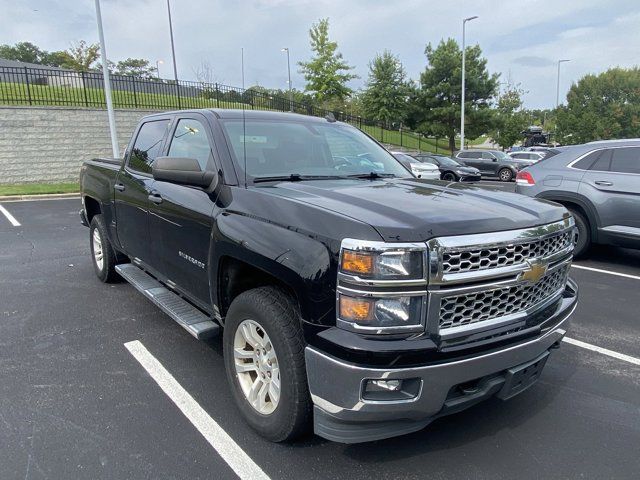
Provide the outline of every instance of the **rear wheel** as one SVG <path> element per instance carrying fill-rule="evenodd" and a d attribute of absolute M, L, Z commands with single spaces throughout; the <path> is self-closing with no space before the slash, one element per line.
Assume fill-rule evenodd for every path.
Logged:
<path fill-rule="evenodd" d="M 280 442 L 294 439 L 308 430 L 311 417 L 311 402 L 308 388 L 304 358 L 304 342 L 297 305 L 290 295 L 276 287 L 260 287 L 240 294 L 232 303 L 226 317 L 223 341 L 223 348 L 227 375 L 236 403 L 247 422 L 261 435 L 272 441 Z"/>
<path fill-rule="evenodd" d="M 503 182 L 508 182 L 512 181 L 513 177 L 513 173 L 510 169 L 506 168 L 502 168 L 498 173 L 498 178 Z"/>
<path fill-rule="evenodd" d="M 591 246 L 591 234 L 588 221 L 582 213 L 575 209 L 569 208 L 570 212 L 574 218 L 578 232 L 575 243 L 573 255 L 577 258 L 586 256 Z"/>
<path fill-rule="evenodd" d="M 107 236 L 106 228 L 102 214 L 98 214 L 93 217 L 90 224 L 90 246 L 94 268 L 97 276 L 103 283 L 110 283 L 118 280 L 119 276 L 115 270 L 115 266 L 119 263 L 119 258 L 112 246 Z"/>
<path fill-rule="evenodd" d="M 458 181 L 458 179 L 455 174 L 454 174 L 450 172 L 445 172 L 442 176 L 442 180 L 447 181 L 453 182 Z"/>

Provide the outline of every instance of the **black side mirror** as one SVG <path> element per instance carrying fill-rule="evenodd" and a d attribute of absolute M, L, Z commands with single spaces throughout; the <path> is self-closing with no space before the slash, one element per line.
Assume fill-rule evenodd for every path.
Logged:
<path fill-rule="evenodd" d="M 197 160 L 192 158 L 174 157 L 157 157 L 153 163 L 152 168 L 152 176 L 156 180 L 185 185 L 197 186 L 205 188 L 210 187 L 217 178 L 217 173 L 213 171 L 202 171 Z"/>

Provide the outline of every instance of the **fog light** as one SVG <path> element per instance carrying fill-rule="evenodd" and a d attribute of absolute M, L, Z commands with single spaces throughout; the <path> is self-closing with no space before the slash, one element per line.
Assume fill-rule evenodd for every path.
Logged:
<path fill-rule="evenodd" d="M 410 401 L 419 396 L 421 388 L 422 382 L 419 378 L 412 378 L 408 379 L 366 379 L 363 383 L 362 400 L 382 402 L 387 401 Z"/>
<path fill-rule="evenodd" d="M 366 390 L 367 392 L 382 391 L 397 391 L 401 390 L 402 380 L 369 380 L 367 383 Z"/>

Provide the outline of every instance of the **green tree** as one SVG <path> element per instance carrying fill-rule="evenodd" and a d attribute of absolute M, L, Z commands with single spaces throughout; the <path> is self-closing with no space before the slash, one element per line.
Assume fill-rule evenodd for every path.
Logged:
<path fill-rule="evenodd" d="M 352 94 L 352 89 L 345 84 L 358 76 L 350 72 L 354 67 L 350 66 L 343 58 L 341 53 L 337 52 L 338 44 L 334 41 L 330 41 L 328 32 L 329 24 L 329 19 L 322 19 L 309 30 L 311 47 L 315 55 L 307 62 L 299 62 L 300 72 L 304 74 L 307 83 L 305 90 L 313 95 L 320 104 L 327 107 L 331 99 L 340 102 Z"/>
<path fill-rule="evenodd" d="M 381 121 L 388 125 L 392 123 L 401 123 L 407 115 L 407 102 L 410 91 L 410 85 L 407 80 L 404 68 L 398 58 L 388 51 L 384 51 L 382 54 L 378 54 L 369 64 L 369 75 L 366 87 L 362 95 L 362 105 L 365 117 Z"/>
<path fill-rule="evenodd" d="M 116 74 L 121 75 L 145 78 L 155 78 L 156 68 L 150 64 L 149 60 L 143 59 L 126 58 L 128 59 L 117 62 L 115 72 Z"/>
<path fill-rule="evenodd" d="M 0 58 L 28 63 L 41 64 L 42 62 L 43 55 L 46 55 L 46 52 L 42 51 L 39 47 L 30 42 L 19 42 L 14 45 L 8 45 L 6 44 L 0 45 Z"/>
<path fill-rule="evenodd" d="M 527 126 L 529 116 L 522 109 L 522 103 L 521 96 L 524 92 L 517 86 L 512 85 L 508 85 L 505 91 L 500 95 L 498 99 L 494 117 L 494 128 L 491 134 L 492 139 L 503 148 L 508 148 L 514 145 L 517 141 L 522 139 L 522 132 Z"/>
<path fill-rule="evenodd" d="M 78 71 L 87 71 L 92 69 L 100 57 L 100 48 L 98 44 L 88 44 L 83 40 L 80 41 L 71 45 L 71 46 L 66 52 L 69 56 L 66 62 L 61 66 Z"/>
<path fill-rule="evenodd" d="M 621 138 L 633 138 L 640 137 L 640 67 L 630 69 L 614 68 L 598 75 L 592 74 L 586 75 L 571 87 L 567 95 L 567 105 L 557 110 L 557 123 L 559 140 L 564 142 L 581 143 L 595 140 Z"/>
<path fill-rule="evenodd" d="M 426 69 L 421 75 L 419 88 L 412 94 L 411 110 L 408 120 L 408 124 L 422 133 L 430 135 L 444 136 L 448 138 L 450 150 L 455 150 L 455 138 L 460 126 L 461 84 L 461 71 L 462 53 L 455 39 L 442 40 L 435 49 L 429 43 L 425 50 L 428 62 Z M 476 46 L 466 47 L 466 77 L 465 130 L 466 139 L 474 139 L 490 130 L 492 120 L 492 111 L 489 104 L 497 91 L 499 74 L 489 74 L 480 47 Z"/>

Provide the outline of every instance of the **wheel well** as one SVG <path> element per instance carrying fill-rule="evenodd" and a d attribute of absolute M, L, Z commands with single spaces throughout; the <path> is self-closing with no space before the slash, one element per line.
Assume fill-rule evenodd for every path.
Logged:
<path fill-rule="evenodd" d="M 90 223 L 94 216 L 101 213 L 101 208 L 99 202 L 91 197 L 85 197 L 84 201 L 85 213 L 88 222 Z"/>
<path fill-rule="evenodd" d="M 297 304 L 298 300 L 294 290 L 281 280 L 274 276 L 254 266 L 240 260 L 230 257 L 224 257 L 220 262 L 218 280 L 219 296 L 218 294 L 220 313 L 222 317 L 226 316 L 226 313 L 233 300 L 242 293 L 251 289 L 263 286 L 278 286 L 290 294 Z"/>
<path fill-rule="evenodd" d="M 559 200 L 553 199 L 551 200 L 561 204 L 567 208 L 575 210 L 581 214 L 587 223 L 589 230 L 593 237 L 595 233 L 594 229 L 594 225 L 588 213 L 580 204 L 573 202 L 569 200 L 563 200 L 565 199 Z"/>

